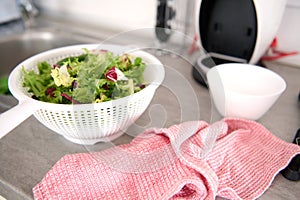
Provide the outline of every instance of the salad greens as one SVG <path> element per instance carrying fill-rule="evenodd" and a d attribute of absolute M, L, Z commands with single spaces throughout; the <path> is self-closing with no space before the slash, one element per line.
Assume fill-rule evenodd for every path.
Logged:
<path fill-rule="evenodd" d="M 146 85 L 143 75 L 145 64 L 140 57 L 134 58 L 127 54 L 115 56 L 112 52 L 106 51 L 101 51 L 96 53 L 85 50 L 87 52 L 78 56 L 65 58 L 52 65 L 44 61 L 37 64 L 37 72 L 33 70 L 26 70 L 23 66 L 22 70 L 24 77 L 23 86 L 28 88 L 28 92 L 33 93 L 32 97 L 41 101 L 64 104 L 79 103 L 94 103 L 103 102 L 124 97 L 130 95 L 143 89 Z"/>
<path fill-rule="evenodd" d="M 8 82 L 8 77 L 0 77 L 0 94 L 9 94 L 10 92 L 9 93 Z"/>

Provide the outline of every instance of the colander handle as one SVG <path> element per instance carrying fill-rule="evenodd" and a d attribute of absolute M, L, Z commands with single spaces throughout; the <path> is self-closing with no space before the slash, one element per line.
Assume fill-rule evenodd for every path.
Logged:
<path fill-rule="evenodd" d="M 5 112 L 0 114 L 0 139 L 3 137 L 20 124 L 25 120 L 32 115 L 37 108 L 29 102 L 20 102 L 20 103 L 12 108 Z"/>

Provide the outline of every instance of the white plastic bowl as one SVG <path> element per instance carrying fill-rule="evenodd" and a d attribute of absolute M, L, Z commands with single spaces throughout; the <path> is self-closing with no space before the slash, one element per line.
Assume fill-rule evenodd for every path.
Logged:
<path fill-rule="evenodd" d="M 215 105 L 220 114 L 225 117 L 237 117 L 256 120 L 263 116 L 272 106 L 286 89 L 286 84 L 283 78 L 274 72 L 268 69 L 250 64 L 232 63 L 217 65 L 208 71 L 207 76 L 209 88 Z"/>
<path fill-rule="evenodd" d="M 2 123 L 3 120 L 19 123 L 21 122 L 32 114 L 44 125 L 55 132 L 62 135 L 67 139 L 75 143 L 89 145 L 102 141 L 109 141 L 118 137 L 145 111 L 152 99 L 156 89 L 163 81 L 165 72 L 162 63 L 156 58 L 147 52 L 139 51 L 127 52 L 134 57 L 141 57 L 146 64 L 144 75 L 145 81 L 149 84 L 142 90 L 136 93 L 126 97 L 106 102 L 90 104 L 77 104 L 69 105 L 48 103 L 32 99 L 30 96 L 22 86 L 22 74 L 21 69 L 23 65 L 27 69 L 36 68 L 37 62 L 46 61 L 53 64 L 63 58 L 70 56 L 75 56 L 84 53 L 83 47 L 91 50 L 96 49 L 103 49 L 117 53 L 123 53 L 127 49 L 121 46 L 109 45 L 104 45 L 100 46 L 95 44 L 88 45 L 79 45 L 64 47 L 47 51 L 36 55 L 19 64 L 12 72 L 9 77 L 9 88 L 11 92 L 19 101 L 19 105 L 12 109 L 0 115 L 1 124 L 7 124 L 7 127 L 2 127 L 2 135 L 12 129 L 8 123 Z"/>

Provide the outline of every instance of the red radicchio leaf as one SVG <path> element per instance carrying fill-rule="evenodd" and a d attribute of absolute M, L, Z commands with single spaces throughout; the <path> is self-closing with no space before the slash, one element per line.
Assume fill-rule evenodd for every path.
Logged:
<path fill-rule="evenodd" d="M 108 81 L 116 82 L 118 77 L 116 70 L 116 69 L 117 68 L 113 67 L 105 74 L 106 79 L 110 80 Z"/>
<path fill-rule="evenodd" d="M 104 88 L 105 90 L 109 90 L 109 88 L 107 84 L 105 84 L 101 87 Z"/>
<path fill-rule="evenodd" d="M 53 92 L 57 89 L 55 88 L 47 88 L 46 93 L 48 95 L 51 97 L 55 96 L 54 95 Z"/>
<path fill-rule="evenodd" d="M 74 104 L 80 104 L 80 102 L 74 99 L 68 95 L 64 93 L 62 93 L 61 96 L 72 102 Z"/>
<path fill-rule="evenodd" d="M 75 81 L 72 82 L 72 87 L 73 89 L 77 88 L 77 82 Z"/>
<path fill-rule="evenodd" d="M 147 86 L 144 84 L 140 84 L 137 86 L 141 89 L 143 89 Z"/>
<path fill-rule="evenodd" d="M 60 65 L 56 64 L 53 64 L 53 68 L 55 69 L 56 68 L 60 68 Z"/>

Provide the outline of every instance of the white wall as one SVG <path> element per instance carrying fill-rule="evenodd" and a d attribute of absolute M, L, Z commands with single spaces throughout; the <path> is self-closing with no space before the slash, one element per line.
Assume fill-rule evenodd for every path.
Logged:
<path fill-rule="evenodd" d="M 79 20 L 86 23 L 97 26 L 111 29 L 118 32 L 142 28 L 154 27 L 156 20 L 156 14 L 157 0 L 80 0 L 51 0 L 47 1 L 43 0 L 34 0 L 35 4 L 45 12 L 67 18 L 72 19 Z M 277 34 L 279 50 L 288 51 L 300 51 L 300 26 L 298 21 L 300 20 L 300 0 L 288 0 L 285 13 L 283 17 L 282 22 Z M 287 57 L 279 60 L 290 64 L 300 66 L 300 53 L 299 55 Z M 178 6 L 186 2 L 184 1 L 178 1 Z M 182 11 L 186 8 L 181 8 L 181 13 Z M 191 2 L 195 0 L 187 0 Z"/>
<path fill-rule="evenodd" d="M 117 31 L 123 31 L 130 30 L 138 28 L 154 27 L 156 20 L 156 0 L 83 0 L 53 0 L 49 1 L 41 0 L 34 0 L 35 4 L 41 9 L 48 14 L 54 14 L 61 17 L 78 20 L 93 25 L 101 27 L 105 27 L 110 28 Z"/>
<path fill-rule="evenodd" d="M 278 44 L 278 49 L 284 51 L 298 51 L 299 53 L 298 55 L 285 57 L 278 61 L 299 67 L 300 67 L 300 23 L 299 25 L 300 17 L 300 0 L 288 0 L 285 12 L 280 26 L 277 34 Z"/>

